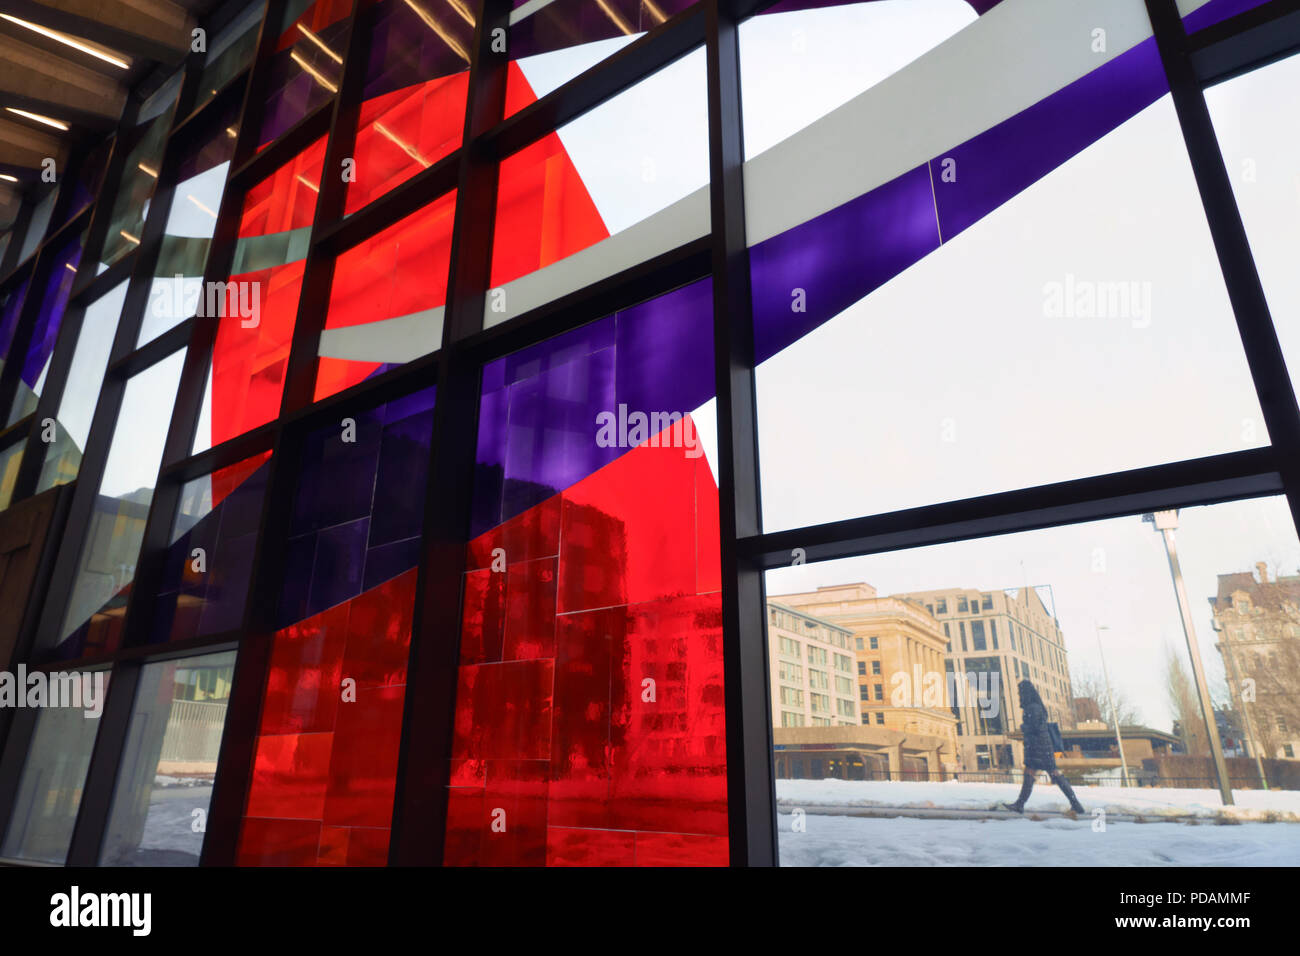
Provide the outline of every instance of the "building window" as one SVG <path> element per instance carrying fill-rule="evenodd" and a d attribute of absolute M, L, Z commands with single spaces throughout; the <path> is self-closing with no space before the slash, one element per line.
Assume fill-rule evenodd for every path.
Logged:
<path fill-rule="evenodd" d="M 870 637 L 870 649 L 875 650 L 879 650 L 879 642 L 877 637 Z"/>

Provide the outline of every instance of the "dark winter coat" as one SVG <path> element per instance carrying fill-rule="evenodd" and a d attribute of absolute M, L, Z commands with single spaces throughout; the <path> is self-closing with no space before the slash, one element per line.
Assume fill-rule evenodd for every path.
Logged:
<path fill-rule="evenodd" d="M 1022 687 L 1021 700 L 1023 717 L 1022 722 L 1022 730 L 1024 741 L 1024 763 L 1029 769 L 1051 772 L 1057 770 L 1054 754 L 1054 749 L 1048 727 L 1047 712 L 1036 691 L 1030 686 L 1030 693 L 1026 694 Z"/>

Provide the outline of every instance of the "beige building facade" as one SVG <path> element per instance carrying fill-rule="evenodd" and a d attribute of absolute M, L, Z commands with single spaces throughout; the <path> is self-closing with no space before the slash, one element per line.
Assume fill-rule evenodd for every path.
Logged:
<path fill-rule="evenodd" d="M 1266 564 L 1261 562 L 1254 571 L 1218 575 L 1218 594 L 1210 600 L 1217 639 L 1216 647 L 1222 658 L 1234 710 L 1243 717 L 1242 731 L 1248 756 L 1294 759 L 1300 758 L 1300 644 L 1300 575 L 1271 577 Z"/>
<path fill-rule="evenodd" d="M 781 603 L 768 602 L 768 634 L 773 726 L 779 728 L 855 726 L 861 724 L 850 630 Z"/>
<path fill-rule="evenodd" d="M 861 725 L 914 735 L 936 743 L 926 747 L 942 755 L 945 769 L 956 769 L 958 720 L 949 707 L 944 679 L 945 641 L 935 618 L 920 606 L 899 597 L 880 597 L 869 584 L 857 583 L 819 588 L 815 591 L 778 596 L 775 601 L 848 630 L 855 664 Z"/>
<path fill-rule="evenodd" d="M 959 723 L 961 761 L 964 770 L 1019 767 L 1023 761 L 1023 743 L 1012 733 L 1020 729 L 1021 717 L 1017 688 L 1020 679 L 1030 679 L 1044 701 L 1050 719 L 1066 730 L 1075 727 L 1074 703 L 1063 631 L 1035 588 L 985 591 L 958 588 L 908 593 L 896 596 L 920 606 L 941 628 L 949 688 L 955 688 L 951 705 Z"/>

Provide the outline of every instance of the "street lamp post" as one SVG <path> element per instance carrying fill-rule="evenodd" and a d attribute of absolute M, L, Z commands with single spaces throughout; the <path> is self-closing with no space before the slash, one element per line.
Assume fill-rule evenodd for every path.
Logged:
<path fill-rule="evenodd" d="M 1177 554 L 1174 533 L 1178 523 L 1178 510 L 1172 509 L 1143 515 L 1143 521 L 1151 524 L 1162 534 L 1186 640 L 1213 761 L 1218 778 L 1223 805 L 1234 805 L 1233 796 L 1201 657 L 1195 635 L 1194 625 Z"/>
<path fill-rule="evenodd" d="M 1126 758 L 1124 753 L 1118 715 L 1114 704 L 1112 691 L 1099 630 L 1109 629 L 1109 626 L 1095 624 L 1095 628 L 1106 690 L 1109 710 L 1121 761 L 1122 779 L 1122 786 L 1129 787 L 1129 781 Z"/>

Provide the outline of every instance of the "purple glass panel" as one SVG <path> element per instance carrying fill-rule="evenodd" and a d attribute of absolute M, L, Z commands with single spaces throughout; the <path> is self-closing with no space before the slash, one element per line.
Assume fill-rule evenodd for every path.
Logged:
<path fill-rule="evenodd" d="M 362 99 L 366 100 L 438 77 L 448 76 L 468 69 L 467 53 L 473 42 L 473 26 L 460 16 L 443 13 L 444 7 L 439 6 L 438 31 L 431 29 L 405 0 L 382 0 L 369 14 L 369 50 Z"/>
<path fill-rule="evenodd" d="M 934 160 L 935 201 L 945 242 L 1150 105 L 1167 92 L 1168 87 L 1153 37 L 1076 81 Z M 943 182 L 938 169 L 939 160 L 953 158 L 962 173 L 955 182 Z"/>
<path fill-rule="evenodd" d="M 306 437 L 298 492 L 294 503 L 281 592 L 279 626 L 284 627 L 342 603 L 417 566 L 419 560 L 425 488 L 432 436 L 434 390 L 430 388 L 354 415 L 340 425 L 321 429 Z"/>

